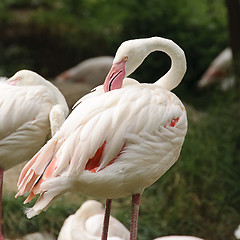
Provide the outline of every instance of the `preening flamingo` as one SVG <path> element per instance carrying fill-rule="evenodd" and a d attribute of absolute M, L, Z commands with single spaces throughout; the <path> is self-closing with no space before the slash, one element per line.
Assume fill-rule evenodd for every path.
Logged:
<path fill-rule="evenodd" d="M 186 71 L 186 62 L 183 50 L 171 40 L 159 37 L 130 40 L 123 43 L 119 48 L 114 59 L 112 68 L 107 76 L 103 86 L 97 87 L 95 91 L 83 97 L 76 103 L 75 108 L 63 124 L 60 129 L 23 169 L 20 175 L 18 185 L 19 191 L 16 196 L 23 195 L 26 191 L 30 192 L 29 196 L 24 203 L 28 202 L 39 193 L 40 197 L 33 207 L 27 210 L 27 216 L 32 217 L 46 209 L 55 198 L 64 192 L 75 190 L 83 194 L 97 198 L 107 199 L 102 239 L 107 239 L 107 231 L 110 212 L 111 200 L 132 195 L 132 218 L 130 232 L 130 240 L 137 239 L 137 224 L 140 196 L 146 188 L 159 179 L 178 159 L 187 129 L 187 118 L 185 108 L 179 99 L 170 91 L 180 83 Z M 171 57 L 172 63 L 170 70 L 154 84 L 141 84 L 135 80 L 126 77 L 132 73 L 152 51 L 164 51 Z"/>
<path fill-rule="evenodd" d="M 100 240 L 101 238 L 102 225 L 104 216 L 104 209 L 101 203 L 94 200 L 89 200 L 84 202 L 81 207 L 77 210 L 75 214 L 71 215 L 65 220 L 58 237 L 58 240 Z M 108 240 L 129 240 L 130 236 L 129 232 L 124 225 L 115 218 L 111 216 L 110 219 L 109 225 Z"/>
<path fill-rule="evenodd" d="M 36 73 L 26 70 L 21 70 L 9 79 L 1 79 L 0 84 L 0 166 L 0 190 L 2 188 L 3 176 L 3 171 L 8 169 L 26 160 L 28 160 L 46 143 L 48 135 L 53 134 L 58 130 L 66 117 L 68 113 L 68 107 L 64 97 L 56 87 Z M 0 235 L 0 240 L 4 237 Z M 0 202 L 2 198 L 0 195 Z"/>

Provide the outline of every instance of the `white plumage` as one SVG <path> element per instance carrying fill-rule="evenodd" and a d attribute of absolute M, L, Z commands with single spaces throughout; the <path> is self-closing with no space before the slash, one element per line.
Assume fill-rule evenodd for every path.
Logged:
<path fill-rule="evenodd" d="M 61 126 L 68 113 L 68 108 L 65 99 L 58 89 L 39 75 L 31 71 L 25 70 L 21 70 L 9 79 L 4 81 L 0 81 L 0 162 L 0 166 L 6 170 L 26 160 L 28 160 L 47 142 L 47 137 L 54 134 Z"/>
<path fill-rule="evenodd" d="M 163 236 L 165 237 L 160 237 L 153 240 L 204 240 L 202 239 L 197 237 L 191 236 Z"/>
<path fill-rule="evenodd" d="M 117 198 L 126 196 L 133 193 L 141 192 L 159 178 L 178 158 L 186 130 L 186 114 L 183 106 L 175 95 L 157 86 L 139 84 L 138 88 L 134 85 L 115 91 L 114 96 L 110 92 L 94 96 L 86 96 L 65 121 L 61 129 L 36 155 L 23 170 L 19 181 L 20 194 L 31 189 L 21 187 L 28 184 L 27 176 L 33 172 L 28 170 L 29 165 L 34 172 L 35 182 L 42 174 L 51 160 L 53 165 L 49 165 L 49 170 L 54 165 L 52 176 L 44 181 L 35 193 L 43 192 L 41 199 L 32 210 L 37 214 L 41 209 L 46 207 L 52 198 L 71 188 L 89 196 L 100 198 Z M 93 158 L 97 150 L 106 142 L 99 166 L 94 167 L 90 170 L 85 170 L 89 159 Z M 175 128 L 169 126 L 172 120 L 179 118 Z M 106 167 L 120 152 L 122 153 L 114 163 Z M 152 118 L 147 118 L 148 114 L 153 114 Z M 95 91 L 102 91 L 102 88 Z M 126 144 L 122 152 L 123 145 Z"/>
<path fill-rule="evenodd" d="M 212 84 L 216 83 L 220 83 L 222 91 L 223 90 L 227 90 L 233 87 L 234 85 L 235 80 L 232 68 L 232 52 L 231 48 L 227 47 L 229 48 L 224 49 L 212 62 L 206 71 L 198 82 L 198 87 L 202 89 Z"/>
<path fill-rule="evenodd" d="M 28 70 L 21 70 L 9 79 L 3 78 L 0 79 L 0 210 L 1 208 L 2 189 L 3 175 L 3 171 L 8 169 L 20 163 L 30 159 L 46 142 L 49 136 L 54 135 L 55 133 L 60 127 L 67 116 L 69 110 L 64 97 L 56 87 L 36 73 Z M 0 227 L 0 239 L 4 239 L 3 238 Z M 0 226 L 1 224 L 1 216 L 0 218 Z"/>
<path fill-rule="evenodd" d="M 58 237 L 58 240 L 100 240 L 101 238 L 102 224 L 104 216 L 104 210 L 101 203 L 94 200 L 89 200 L 84 202 L 81 207 L 77 210 L 75 214 L 71 215 L 65 220 Z M 119 221 L 115 218 L 110 215 L 109 229 L 108 236 L 108 240 L 130 240 L 130 234 L 127 228 Z M 159 237 L 152 240 L 204 240 L 197 237 L 191 236 L 175 235 L 167 236 Z"/>
<path fill-rule="evenodd" d="M 237 229 L 234 231 L 234 235 L 236 239 L 240 239 L 240 224 Z"/>
<path fill-rule="evenodd" d="M 131 40 L 124 43 L 119 47 L 113 62 L 113 66 L 108 75 L 103 86 L 98 87 L 91 93 L 79 100 L 73 111 L 56 134 L 33 158 L 22 171 L 18 182 L 19 196 L 30 190 L 30 195 L 26 202 L 33 198 L 36 194 L 40 193 L 40 197 L 36 203 L 27 213 L 27 217 L 32 217 L 48 207 L 52 200 L 66 191 L 74 190 L 93 197 L 113 199 L 133 194 L 141 194 L 145 188 L 152 184 L 173 165 L 179 155 L 187 129 L 187 120 L 185 108 L 179 99 L 169 91 L 178 85 L 181 81 L 186 69 L 185 55 L 181 48 L 171 41 L 163 38 L 153 37 L 154 38 Z M 172 65 L 170 70 L 154 84 L 141 84 L 134 80 L 125 77 L 135 70 L 148 54 L 156 50 L 166 52 L 172 58 Z"/>
<path fill-rule="evenodd" d="M 88 200 L 77 210 L 75 214 L 71 215 L 65 220 L 58 237 L 58 240 L 100 240 L 101 236 L 103 217 L 104 219 L 104 209 L 101 203 L 93 200 Z M 111 216 L 110 218 L 108 238 L 110 240 L 129 240 L 130 236 L 129 232 L 124 225 L 115 218 Z"/>

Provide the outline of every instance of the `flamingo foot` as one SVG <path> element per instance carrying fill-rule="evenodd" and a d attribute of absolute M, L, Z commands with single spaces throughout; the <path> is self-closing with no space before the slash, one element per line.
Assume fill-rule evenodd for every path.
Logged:
<path fill-rule="evenodd" d="M 138 221 L 139 209 L 140 199 L 141 195 L 139 194 L 133 194 L 132 197 L 132 211 L 131 218 L 130 235 L 130 240 L 137 240 L 137 233 Z"/>
<path fill-rule="evenodd" d="M 104 218 L 103 227 L 102 236 L 101 240 L 107 240 L 108 233 L 109 221 L 110 217 L 111 205 L 112 200 L 111 199 L 107 199 L 105 205 L 105 209 Z"/>

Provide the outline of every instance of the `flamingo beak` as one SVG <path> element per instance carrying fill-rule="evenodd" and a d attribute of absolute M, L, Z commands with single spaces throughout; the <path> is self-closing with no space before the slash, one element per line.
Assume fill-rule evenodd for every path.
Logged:
<path fill-rule="evenodd" d="M 104 91 L 107 92 L 112 90 L 121 88 L 122 86 L 123 80 L 125 77 L 125 66 L 126 60 L 123 59 L 122 61 L 117 63 L 113 64 L 105 80 L 104 85 Z"/>
<path fill-rule="evenodd" d="M 6 82 L 10 85 L 15 86 L 19 81 L 19 79 L 17 78 L 11 78 Z"/>

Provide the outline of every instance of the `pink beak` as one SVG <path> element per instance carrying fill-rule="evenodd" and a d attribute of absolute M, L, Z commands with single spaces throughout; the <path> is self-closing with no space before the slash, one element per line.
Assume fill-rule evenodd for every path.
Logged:
<path fill-rule="evenodd" d="M 19 79 L 17 78 L 9 81 L 8 79 L 8 84 L 14 86 L 18 83 Z"/>
<path fill-rule="evenodd" d="M 124 60 L 121 61 L 121 62 L 113 64 L 105 80 L 104 85 L 104 91 L 107 92 L 112 90 L 121 88 L 122 86 L 123 80 L 125 77 L 125 65 L 126 61 Z"/>

